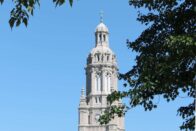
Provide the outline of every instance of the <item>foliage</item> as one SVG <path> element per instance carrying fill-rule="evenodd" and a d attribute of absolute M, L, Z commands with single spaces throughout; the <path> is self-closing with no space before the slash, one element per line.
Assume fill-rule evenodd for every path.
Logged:
<path fill-rule="evenodd" d="M 195 3 L 194 0 L 130 0 L 128 4 L 138 9 L 144 8 L 147 13 L 143 14 L 139 12 L 137 20 L 143 24 L 147 25 L 149 27 L 142 32 L 140 36 L 133 42 L 127 41 L 127 47 L 138 53 L 136 57 L 136 65 L 131 70 L 124 74 L 119 74 L 119 78 L 125 80 L 124 86 L 130 90 L 123 92 L 117 91 L 108 96 L 108 101 L 112 102 L 119 99 L 127 97 L 130 98 L 130 109 L 139 105 L 143 106 L 145 110 L 151 110 L 157 107 L 157 103 L 155 103 L 155 97 L 163 97 L 167 102 L 173 101 L 182 93 L 186 94 L 192 101 L 190 105 L 179 108 L 177 112 L 184 119 L 184 123 L 180 127 L 181 130 L 195 130 L 194 123 L 195 118 L 194 114 L 195 110 L 195 88 L 196 80 L 194 83 L 194 78 L 196 78 L 196 50 L 195 33 L 196 29 L 194 25 L 196 22 L 196 18 L 194 8 Z M 112 107 L 118 109 L 109 110 L 105 110 L 105 114 L 100 117 L 101 124 L 107 124 L 115 114 L 121 116 L 128 110 L 123 110 L 122 107 Z"/>
<path fill-rule="evenodd" d="M 29 16 L 33 16 L 35 7 L 38 6 L 40 6 L 40 0 L 12 0 L 13 4 L 14 2 L 15 7 L 11 10 L 10 15 L 9 24 L 12 29 L 15 24 L 16 28 L 18 26 L 22 23 L 26 26 L 28 25 L 29 17 Z M 65 0 L 53 0 L 53 2 L 56 6 L 60 6 L 65 3 Z M 69 0 L 70 6 L 72 6 L 73 2 L 73 0 Z M 0 4 L 3 4 L 4 2 L 4 0 L 0 0 Z"/>

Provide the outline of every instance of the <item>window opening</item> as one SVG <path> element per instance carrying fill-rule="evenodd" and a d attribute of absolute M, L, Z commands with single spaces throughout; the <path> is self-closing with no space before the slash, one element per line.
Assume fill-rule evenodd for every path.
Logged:
<path fill-rule="evenodd" d="M 107 61 L 109 61 L 109 55 L 107 55 Z"/>
<path fill-rule="evenodd" d="M 102 41 L 101 36 L 101 34 L 99 34 L 99 40 Z"/>
<path fill-rule="evenodd" d="M 98 100 L 97 102 L 97 97 L 95 97 L 95 101 L 97 104 Z"/>
<path fill-rule="evenodd" d="M 106 37 L 107 36 L 103 35 L 104 41 L 106 41 Z"/>
<path fill-rule="evenodd" d="M 99 97 L 99 103 L 101 103 L 101 97 Z"/>

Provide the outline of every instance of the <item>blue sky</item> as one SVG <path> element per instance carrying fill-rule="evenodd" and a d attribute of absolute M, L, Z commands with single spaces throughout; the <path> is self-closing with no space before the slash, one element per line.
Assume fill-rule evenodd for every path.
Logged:
<path fill-rule="evenodd" d="M 34 16 L 30 18 L 28 29 L 22 25 L 18 28 L 10 29 L 8 24 L 9 12 L 13 6 L 9 2 L 5 2 L 0 8 L 0 131 L 77 131 L 78 121 L 78 107 L 81 88 L 85 86 L 85 73 L 84 68 L 86 64 L 87 55 L 94 46 L 94 34 L 95 28 L 99 22 L 99 14 L 100 10 L 104 10 L 104 22 L 108 27 L 110 31 L 110 46 L 117 56 L 120 72 L 127 72 L 134 64 L 135 53 L 134 53 L 126 47 L 126 39 L 135 40 L 146 27 L 136 21 L 137 11 L 128 5 L 128 0 L 81 0 L 75 1 L 72 8 L 67 4 L 59 8 L 55 8 L 51 1 L 41 1 L 41 7 L 36 9 Z M 186 105 L 189 100 L 186 98 L 177 98 L 176 101 L 168 104 L 161 98 L 157 109 L 151 112 L 145 112 L 143 108 L 139 107 L 133 109 L 127 113 L 125 121 L 126 125 L 126 131 L 179 131 L 178 127 L 182 121 L 176 111 L 180 105 Z M 119 89 L 122 90 L 122 82 L 119 82 Z"/>

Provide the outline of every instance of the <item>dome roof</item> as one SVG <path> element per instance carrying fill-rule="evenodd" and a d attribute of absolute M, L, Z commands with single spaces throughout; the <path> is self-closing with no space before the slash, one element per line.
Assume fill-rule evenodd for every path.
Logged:
<path fill-rule="evenodd" d="M 98 46 L 94 48 L 93 48 L 90 53 L 90 54 L 95 55 L 93 54 L 99 53 L 104 54 L 105 53 L 110 54 L 114 54 L 112 50 L 108 47 L 102 46 Z"/>
<path fill-rule="evenodd" d="M 97 24 L 96 31 L 97 32 L 109 32 L 107 27 L 102 21 L 98 26 Z"/>

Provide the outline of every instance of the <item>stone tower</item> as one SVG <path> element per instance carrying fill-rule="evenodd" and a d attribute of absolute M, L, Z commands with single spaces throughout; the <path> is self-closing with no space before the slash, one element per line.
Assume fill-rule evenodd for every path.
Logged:
<path fill-rule="evenodd" d="M 118 67 L 117 69 L 116 57 L 115 55 L 109 47 L 109 32 L 107 26 L 104 24 L 102 18 L 101 20 L 97 27 L 96 26 L 95 37 L 95 46 L 92 50 L 88 56 L 87 61 L 87 65 L 85 69 L 86 71 L 86 94 L 83 88 L 82 90 L 81 97 L 80 96 L 79 115 L 79 128 L 78 126 L 79 131 L 125 131 L 124 126 L 124 118 L 122 117 L 115 117 L 109 124 L 105 125 L 100 125 L 98 121 L 99 117 L 109 105 L 107 103 L 107 95 L 111 93 L 113 91 L 118 89 L 117 86 L 117 79 L 118 81 L 117 75 Z M 113 103 L 117 105 L 122 103 L 117 101 L 117 102 Z"/>

